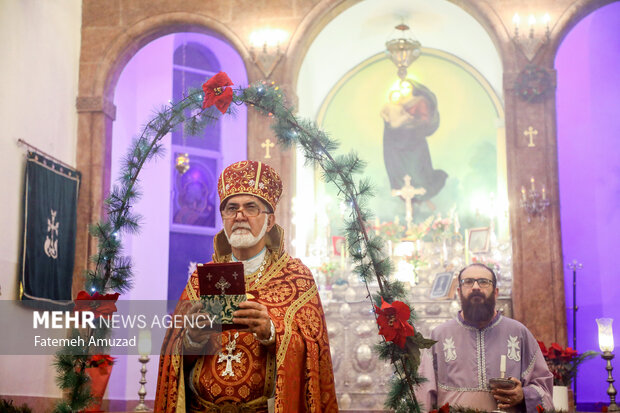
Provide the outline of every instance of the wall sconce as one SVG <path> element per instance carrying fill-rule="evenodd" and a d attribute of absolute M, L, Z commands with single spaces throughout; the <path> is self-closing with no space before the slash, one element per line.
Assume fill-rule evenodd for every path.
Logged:
<path fill-rule="evenodd" d="M 250 53 L 253 61 L 259 68 L 266 78 L 270 76 L 283 55 L 280 46 L 288 39 L 288 33 L 281 29 L 264 28 L 252 32 L 249 39 L 250 47 Z"/>
<path fill-rule="evenodd" d="M 537 21 L 536 17 L 532 14 L 530 14 L 527 21 L 528 25 L 528 32 L 526 37 L 519 33 L 519 27 L 521 23 L 521 18 L 517 12 L 513 17 L 514 31 L 513 40 L 521 49 L 529 62 L 533 59 L 542 45 L 547 43 L 550 37 L 550 28 L 549 30 L 550 17 L 548 13 L 546 13 Z"/>
<path fill-rule="evenodd" d="M 550 204 L 550 202 L 547 198 L 545 186 L 543 185 L 541 194 L 537 192 L 535 186 L 535 180 L 532 176 L 530 189 L 526 192 L 524 185 L 521 189 L 521 196 L 520 207 L 526 211 L 528 215 L 528 223 L 530 223 L 533 216 L 539 215 L 541 222 L 545 219 L 543 213 Z"/>
<path fill-rule="evenodd" d="M 607 391 L 610 398 L 610 403 L 607 410 L 609 412 L 613 412 L 620 411 L 620 407 L 616 404 L 615 399 L 617 392 L 613 385 L 614 380 L 612 376 L 612 372 L 613 368 L 610 361 L 614 358 L 613 349 L 614 351 L 614 343 L 612 327 L 613 318 L 600 318 L 596 320 L 598 326 L 599 342 L 599 346 L 602 353 L 602 357 L 606 362 L 606 369 L 608 373 L 607 381 L 609 384 Z"/>

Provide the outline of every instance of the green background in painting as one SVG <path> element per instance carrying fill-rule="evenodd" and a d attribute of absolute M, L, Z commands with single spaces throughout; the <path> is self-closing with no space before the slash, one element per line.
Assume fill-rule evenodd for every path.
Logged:
<path fill-rule="evenodd" d="M 461 234 L 464 229 L 489 225 L 489 219 L 476 212 L 478 205 L 498 193 L 498 175 L 497 142 L 498 114 L 487 91 L 468 71 L 454 62 L 438 56 L 423 55 L 410 66 L 408 77 L 428 87 L 437 97 L 440 122 L 438 129 L 427 138 L 434 169 L 443 169 L 448 175 L 445 186 L 430 202 L 416 203 L 414 207 L 414 222 L 420 222 L 430 215 L 440 213 L 445 218 L 455 206 L 461 225 Z M 341 143 L 339 154 L 355 150 L 361 159 L 368 163 L 364 174 L 371 177 L 376 190 L 369 206 L 382 221 L 393 221 L 397 215 L 401 223 L 405 223 L 405 202 L 399 197 L 393 197 L 383 159 L 383 121 L 380 115 L 381 110 L 388 99 L 389 92 L 399 82 L 394 64 L 386 58 L 368 60 L 347 74 L 325 101 L 318 120 L 321 127 Z M 331 227 L 334 234 L 341 233 L 342 226 L 337 207 L 330 211 Z M 318 192 L 329 195 L 331 199 L 337 199 L 336 190 L 329 186 L 325 186 L 317 180 Z M 506 177 L 499 177 L 503 183 L 501 189 L 505 184 Z"/>

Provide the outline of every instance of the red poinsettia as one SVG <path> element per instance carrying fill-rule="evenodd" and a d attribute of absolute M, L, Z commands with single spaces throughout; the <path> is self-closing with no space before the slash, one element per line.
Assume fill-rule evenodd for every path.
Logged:
<path fill-rule="evenodd" d="M 91 356 L 87 363 L 89 368 L 90 367 L 109 366 L 114 364 L 115 358 L 110 356 L 111 355 L 94 355 L 92 356 Z"/>
<path fill-rule="evenodd" d="M 120 295 L 119 293 L 101 295 L 97 292 L 91 296 L 87 291 L 80 291 L 76 297 L 74 311 L 78 312 L 83 311 L 88 311 L 93 312 L 96 318 L 103 317 L 108 318 L 113 313 L 117 311 L 115 303 Z"/>
<path fill-rule="evenodd" d="M 588 351 L 580 354 L 575 350 L 570 347 L 563 348 L 559 343 L 553 343 L 547 348 L 542 341 L 538 341 L 542 354 L 550 370 L 554 377 L 554 384 L 559 385 L 566 386 L 570 385 L 577 372 L 579 365 L 584 361 L 598 354 L 593 351 Z"/>
<path fill-rule="evenodd" d="M 226 112 L 233 98 L 233 93 L 232 89 L 226 86 L 233 86 L 232 82 L 225 72 L 219 72 L 202 85 L 205 94 L 203 102 L 203 109 L 215 105 L 218 110 L 223 114 Z"/>
<path fill-rule="evenodd" d="M 379 325 L 379 334 L 384 336 L 387 341 L 392 341 L 401 348 L 405 348 L 406 338 L 409 336 L 413 336 L 415 332 L 413 326 L 408 322 L 411 311 L 409 307 L 404 303 L 400 301 L 395 301 L 390 304 L 386 302 L 381 297 L 382 303 L 381 308 L 375 306 L 375 310 L 377 315 L 377 322 Z"/>
<path fill-rule="evenodd" d="M 545 411 L 543 407 L 541 405 L 537 405 L 536 407 L 537 411 L 537 413 L 543 413 Z"/>
<path fill-rule="evenodd" d="M 449 403 L 445 403 L 441 408 L 432 410 L 428 413 L 448 413 L 450 412 L 450 408 Z"/>

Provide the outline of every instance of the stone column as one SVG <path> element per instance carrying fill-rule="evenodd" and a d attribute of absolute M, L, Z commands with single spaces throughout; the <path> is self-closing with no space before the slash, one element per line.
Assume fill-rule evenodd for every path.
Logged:
<path fill-rule="evenodd" d="M 506 130 L 508 161 L 508 182 L 510 205 L 510 217 L 513 246 L 513 317 L 524 323 L 539 341 L 566 343 L 566 323 L 560 221 L 555 97 L 555 71 L 552 67 L 536 66 L 549 74 L 550 89 L 536 101 L 527 101 L 517 95 L 519 91 L 515 86 L 519 77 L 530 63 L 525 61 L 517 70 L 504 72 L 506 112 Z M 528 223 L 528 213 L 520 207 L 522 186 L 527 192 L 531 186 L 531 178 L 535 179 L 535 188 L 539 193 L 545 187 L 550 204 L 543 213 L 544 219 L 533 215 Z"/>
<path fill-rule="evenodd" d="M 90 267 L 89 257 L 97 251 L 97 243 L 88 233 L 89 225 L 100 220 L 103 213 L 103 201 L 109 193 L 110 186 L 111 146 L 112 125 L 116 115 L 116 106 L 109 100 L 100 96 L 78 96 L 76 103 L 78 117 L 77 168 L 82 174 L 78 203 L 75 265 L 73 277 L 73 297 L 84 287 L 84 270 Z"/>
<path fill-rule="evenodd" d="M 277 138 L 271 127 L 273 119 L 260 113 L 249 105 L 248 110 L 248 159 L 264 162 L 273 167 L 281 176 L 283 183 L 283 192 L 276 211 L 276 222 L 285 229 L 285 250 L 291 251 L 291 241 L 294 237 L 294 230 L 292 226 L 292 199 L 295 192 L 295 181 L 294 177 L 295 171 L 295 151 L 294 147 L 286 149 L 277 144 Z M 297 101 L 291 87 L 278 83 L 282 76 L 278 70 L 281 66 L 281 61 L 270 79 L 264 80 L 269 83 L 273 81 L 275 86 L 280 87 L 286 97 L 288 106 Z M 248 80 L 250 84 L 264 79 L 264 75 L 253 62 L 248 63 Z"/>

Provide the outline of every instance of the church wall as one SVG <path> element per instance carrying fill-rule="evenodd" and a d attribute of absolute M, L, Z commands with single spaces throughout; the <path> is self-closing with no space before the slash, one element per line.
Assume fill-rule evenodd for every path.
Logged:
<path fill-rule="evenodd" d="M 20 138 L 68 164 L 76 165 L 77 114 L 74 108 L 77 94 L 80 51 L 81 2 L 74 0 L 43 1 L 31 0 L 9 0 L 0 2 L 0 87 L 2 94 L 0 101 L 0 123 L 2 127 L 2 137 L 0 141 L 0 174 L 2 178 L 3 200 L 0 204 L 0 226 L 2 233 L 0 240 L 0 284 L 2 300 L 15 300 L 18 296 L 18 275 L 21 234 L 22 201 L 25 161 L 25 149 L 16 145 L 16 141 Z M 54 381 L 55 374 L 51 356 L 0 356 L 0 396 L 23 395 L 38 397 L 58 397 L 60 393 Z"/>
<path fill-rule="evenodd" d="M 567 35 L 560 46 L 555 62 L 558 73 L 558 140 L 560 195 L 562 226 L 562 242 L 564 261 L 567 265 L 574 260 L 584 265 L 577 272 L 577 350 L 581 352 L 588 350 L 599 351 L 596 318 L 609 317 L 615 319 L 614 332 L 619 331 L 620 309 L 617 304 L 620 299 L 618 284 L 617 253 L 620 242 L 620 163 L 618 153 L 618 137 L 620 133 L 620 121 L 617 116 L 620 105 L 620 75 L 617 68 L 620 64 L 620 3 L 616 2 L 594 11 L 578 23 Z M 598 357 L 582 365 L 578 379 L 578 402 L 595 402 L 607 399 L 604 383 L 604 361 Z M 573 273 L 568 268 L 565 272 L 565 285 L 567 309 L 568 344 L 573 345 Z"/>

